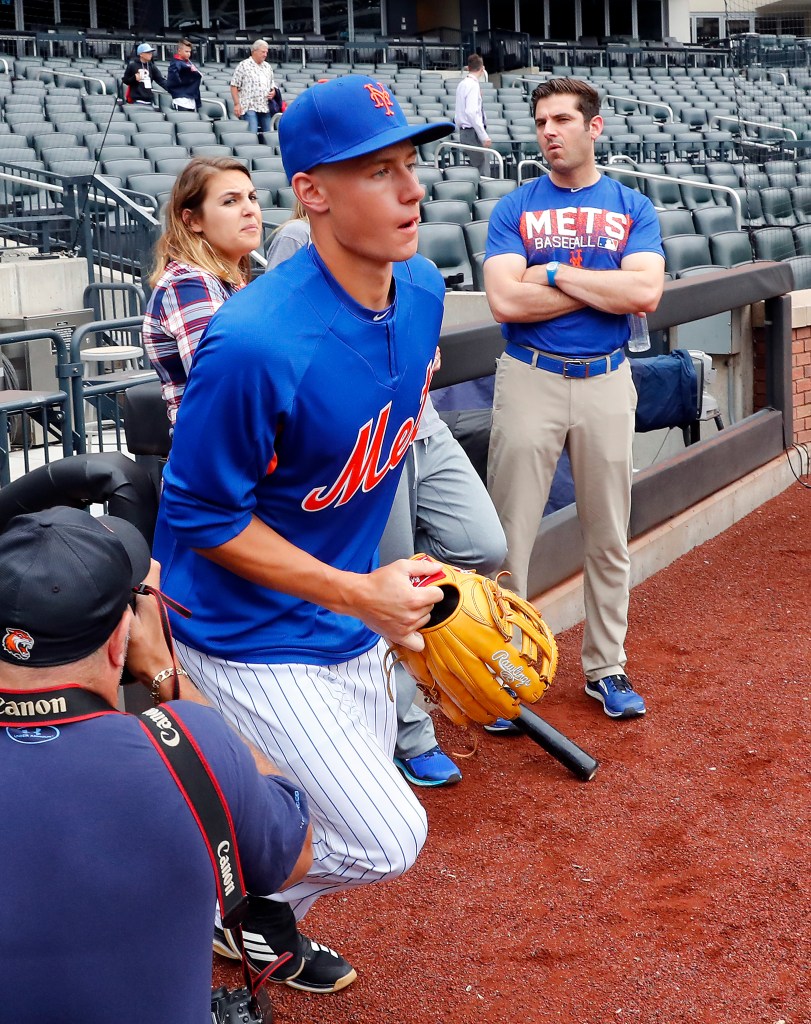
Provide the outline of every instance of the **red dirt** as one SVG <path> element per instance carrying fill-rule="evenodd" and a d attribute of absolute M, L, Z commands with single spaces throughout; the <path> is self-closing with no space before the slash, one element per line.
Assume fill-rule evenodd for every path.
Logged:
<path fill-rule="evenodd" d="M 317 997 L 272 985 L 276 1024 L 449 1024 L 523 1022 L 530 1024 L 682 1024 L 809 1024 L 811 1020 L 811 920 L 811 798 L 811 626 L 809 622 L 809 570 L 811 566 L 811 494 L 797 484 L 723 534 L 689 553 L 632 592 L 628 670 L 649 703 L 645 720 L 611 722 L 583 692 L 579 666 L 580 626 L 559 635 L 561 669 L 539 712 L 602 762 L 595 781 L 581 784 L 526 738 L 481 735 L 479 753 L 463 763 L 464 780 L 457 787 L 419 792 L 429 817 L 430 837 L 416 865 L 402 880 L 320 900 L 303 924 L 306 933 L 339 949 L 358 970 L 359 980 L 343 993 Z M 466 736 L 442 719 L 436 729 L 446 751 L 467 749 Z M 237 966 L 215 958 L 215 984 L 241 984 Z"/>

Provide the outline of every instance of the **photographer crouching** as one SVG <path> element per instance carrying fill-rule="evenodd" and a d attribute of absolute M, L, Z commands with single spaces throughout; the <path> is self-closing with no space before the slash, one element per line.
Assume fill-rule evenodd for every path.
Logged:
<path fill-rule="evenodd" d="M 143 538 L 131 524 L 108 516 L 98 520 L 77 509 L 61 507 L 15 518 L 0 536 L 0 856 L 4 868 L 0 888 L 0 958 L 7 981 L 1 1017 L 17 1024 L 57 1024 L 63 1022 L 138 1024 L 151 1020 L 195 1024 L 211 1020 L 212 928 L 216 898 L 214 861 L 189 799 L 161 750 L 183 743 L 200 753 L 238 846 L 245 887 L 256 892 L 275 892 L 300 879 L 311 865 L 311 832 L 305 795 L 247 746 L 201 698 L 173 661 L 163 635 L 158 603 L 152 595 L 133 598 L 133 588 L 142 582 L 157 587 L 158 573 Z M 153 714 L 156 738 L 139 717 L 116 711 L 118 688 L 125 662 L 135 679 L 152 687 L 156 701 L 180 693 Z"/>

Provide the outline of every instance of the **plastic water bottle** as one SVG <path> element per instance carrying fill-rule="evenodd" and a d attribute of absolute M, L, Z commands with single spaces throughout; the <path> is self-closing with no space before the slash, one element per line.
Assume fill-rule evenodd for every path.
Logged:
<path fill-rule="evenodd" d="M 628 314 L 627 319 L 630 332 L 627 347 L 630 352 L 639 353 L 649 350 L 651 346 L 649 330 L 648 329 L 647 319 L 646 315 Z"/>

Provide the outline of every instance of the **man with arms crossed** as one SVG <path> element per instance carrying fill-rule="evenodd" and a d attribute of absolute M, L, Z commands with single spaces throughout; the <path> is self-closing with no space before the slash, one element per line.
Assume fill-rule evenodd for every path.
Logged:
<path fill-rule="evenodd" d="M 398 876 L 412 865 L 426 837 L 426 816 L 392 761 L 396 721 L 393 687 L 382 669 L 387 638 L 421 647 L 419 630 L 442 595 L 438 587 L 414 588 L 412 578 L 430 573 L 434 564 L 401 560 L 376 569 L 376 551 L 428 390 L 443 311 L 444 282 L 433 264 L 416 254 L 419 203 L 425 191 L 415 177 L 416 144 L 449 135 L 452 124 L 410 125 L 385 86 L 364 76 L 348 75 L 311 87 L 294 100 L 279 124 L 284 167 L 311 224 L 312 244 L 226 302 L 213 318 L 199 347 L 177 420 L 156 533 L 156 551 L 163 559 L 165 588 L 194 615 L 173 623 L 181 660 L 210 701 L 307 793 L 313 822 L 315 863 L 307 877 L 278 898 L 256 900 L 244 928 L 247 953 L 260 968 L 287 950 L 295 957 L 272 977 L 314 993 L 335 991 L 354 981 L 355 971 L 338 953 L 297 933 L 296 923 L 321 894 Z M 228 951 L 228 934 L 220 932 L 219 951 Z"/>
<path fill-rule="evenodd" d="M 487 482 L 507 536 L 510 586 L 526 596 L 529 563 L 557 462 L 564 445 L 569 451 L 585 552 L 584 573 L 585 629 L 581 654 L 587 694 L 600 701 L 609 717 L 628 718 L 645 714 L 645 704 L 624 673 L 630 565 L 627 542 L 632 480 L 632 448 L 636 394 L 624 350 L 629 334 L 627 314 L 655 311 L 663 290 L 664 260 L 655 210 L 647 198 L 602 175 L 595 163 L 594 144 L 602 129 L 598 93 L 587 83 L 574 79 L 553 79 L 537 87 L 531 97 L 540 146 L 551 172 L 500 200 L 491 217 L 484 269 L 488 301 L 508 343 L 497 370 Z"/>

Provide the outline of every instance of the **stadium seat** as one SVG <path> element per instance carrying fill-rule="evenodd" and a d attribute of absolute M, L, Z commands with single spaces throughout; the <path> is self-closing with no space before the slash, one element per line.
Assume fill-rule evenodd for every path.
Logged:
<path fill-rule="evenodd" d="M 170 192 L 174 185 L 177 175 L 151 172 L 152 173 L 135 173 L 127 177 L 127 188 L 156 198 L 166 192 Z"/>
<path fill-rule="evenodd" d="M 672 182 L 650 179 L 646 180 L 646 193 L 657 210 L 667 210 L 684 209 L 682 194 L 675 177 Z"/>
<path fill-rule="evenodd" d="M 510 178 L 498 179 L 482 179 L 479 184 L 479 199 L 486 199 L 499 198 L 508 193 L 515 190 L 518 186 L 516 181 Z"/>
<path fill-rule="evenodd" d="M 780 261 L 797 255 L 794 238 L 791 228 L 786 226 L 768 226 L 755 229 L 752 235 L 755 254 L 758 259 Z"/>
<path fill-rule="evenodd" d="M 703 235 L 689 234 L 671 236 L 663 239 L 663 246 L 665 254 L 667 272 L 676 275 L 689 268 L 713 265 L 708 241 Z"/>
<path fill-rule="evenodd" d="M 797 255 L 811 255 L 811 225 L 804 224 L 798 226 L 793 229 L 793 233 Z"/>
<path fill-rule="evenodd" d="M 488 229 L 488 221 L 478 220 L 469 222 L 463 226 L 463 230 L 469 256 L 472 262 L 474 255 L 485 251 Z"/>
<path fill-rule="evenodd" d="M 290 183 L 284 171 L 270 170 L 252 172 L 252 179 L 256 187 L 268 189 L 272 192 L 275 198 L 276 194 L 280 188 L 289 187 Z"/>
<path fill-rule="evenodd" d="M 798 222 L 793 209 L 790 192 L 785 188 L 769 188 L 760 189 L 760 199 L 765 220 L 767 226 L 783 226 L 794 227 Z"/>
<path fill-rule="evenodd" d="M 443 176 L 444 180 L 460 180 L 472 182 L 478 186 L 481 179 L 481 175 L 478 168 L 468 165 L 451 165 L 443 169 Z"/>
<path fill-rule="evenodd" d="M 685 209 L 669 209 L 656 211 L 662 237 L 669 237 L 674 235 L 696 233 L 696 228 L 691 212 Z"/>
<path fill-rule="evenodd" d="M 744 231 L 731 230 L 729 231 L 722 231 L 710 236 L 709 241 L 713 264 L 728 268 L 752 261 L 753 257 L 752 247 L 748 232 Z"/>
<path fill-rule="evenodd" d="M 420 254 L 431 260 L 436 264 L 449 286 L 453 288 L 468 287 L 472 286 L 472 268 L 468 257 L 462 225 L 451 223 L 424 223 L 419 225 L 418 248 Z M 450 279 L 458 278 L 461 274 L 461 281 L 452 282 Z"/>
<path fill-rule="evenodd" d="M 434 200 L 424 201 L 421 205 L 421 218 L 423 222 L 435 222 L 454 223 L 461 226 L 472 220 L 471 206 L 463 200 L 454 199 Z"/>
<path fill-rule="evenodd" d="M 798 224 L 804 224 L 811 223 L 811 186 L 795 186 L 790 192 L 792 207 Z"/>
<path fill-rule="evenodd" d="M 711 206 L 693 211 L 692 216 L 697 233 L 710 237 L 717 232 L 736 231 L 738 227 L 733 209 L 729 206 Z"/>
<path fill-rule="evenodd" d="M 105 174 L 110 174 L 118 176 L 126 180 L 132 175 L 152 173 L 152 164 L 147 158 L 129 158 L 121 160 L 114 160 L 108 161 L 102 158 L 102 167 Z"/>
<path fill-rule="evenodd" d="M 276 204 L 279 207 L 292 210 L 297 202 L 295 192 L 291 186 L 277 189 Z"/>
<path fill-rule="evenodd" d="M 811 288 L 811 255 L 799 255 L 794 257 L 790 257 L 784 262 L 791 266 L 794 278 L 794 284 L 795 290 L 798 290 Z"/>
<path fill-rule="evenodd" d="M 418 180 L 426 189 L 427 195 L 431 195 L 431 189 L 434 183 L 440 181 L 444 180 L 442 172 L 440 169 L 432 165 L 418 164 L 415 169 L 415 174 Z"/>
<path fill-rule="evenodd" d="M 478 183 L 468 179 L 457 179 L 453 180 L 443 180 L 434 183 L 431 189 L 431 195 L 434 200 L 458 200 L 466 202 L 469 208 L 478 197 Z"/>
<path fill-rule="evenodd" d="M 480 199 L 473 202 L 473 219 L 487 221 L 496 205 L 500 200 L 496 198 L 489 198 L 487 199 Z"/>

